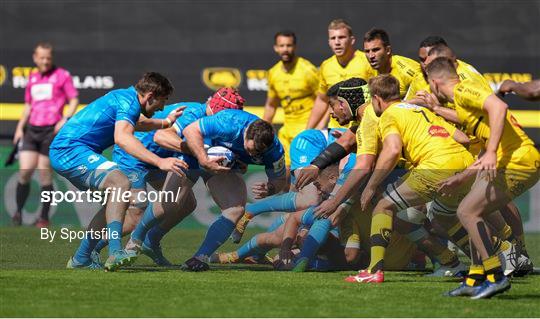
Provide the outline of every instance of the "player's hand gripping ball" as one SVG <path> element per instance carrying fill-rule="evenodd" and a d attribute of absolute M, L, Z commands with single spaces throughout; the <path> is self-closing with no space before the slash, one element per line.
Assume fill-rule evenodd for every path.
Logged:
<path fill-rule="evenodd" d="M 232 151 L 225 147 L 221 146 L 212 146 L 214 147 L 210 147 L 207 151 L 208 158 L 211 160 L 215 158 L 224 157 L 218 164 L 225 167 L 232 167 L 235 163 L 235 155 Z"/>

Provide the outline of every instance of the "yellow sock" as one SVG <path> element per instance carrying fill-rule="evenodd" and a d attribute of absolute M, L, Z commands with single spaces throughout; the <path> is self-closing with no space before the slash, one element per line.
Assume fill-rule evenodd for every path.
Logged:
<path fill-rule="evenodd" d="M 470 286 L 473 286 L 484 277 L 485 273 L 485 271 L 483 265 L 474 265 L 474 264 L 470 266 L 470 267 L 468 275 L 467 275 L 465 283 Z"/>
<path fill-rule="evenodd" d="M 502 270 L 500 260 L 498 256 L 499 255 L 493 255 L 483 260 L 483 264 L 487 277 L 486 275 L 487 280 L 493 282 L 497 281 L 499 276 L 502 274 Z"/>
<path fill-rule="evenodd" d="M 384 256 L 386 248 L 389 244 L 392 230 L 392 216 L 387 215 L 383 213 L 374 213 L 372 218 L 371 231 L 370 240 L 371 238 L 371 261 L 368 270 L 372 272 L 383 269 Z"/>

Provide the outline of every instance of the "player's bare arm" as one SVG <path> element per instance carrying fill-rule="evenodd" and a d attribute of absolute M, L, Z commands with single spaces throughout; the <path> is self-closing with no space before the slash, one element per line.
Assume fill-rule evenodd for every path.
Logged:
<path fill-rule="evenodd" d="M 192 153 L 197 159 L 200 165 L 204 168 L 216 173 L 229 172 L 230 168 L 222 166 L 218 163 L 224 159 L 224 157 L 218 157 L 211 159 L 209 159 L 204 148 L 203 136 L 199 126 L 199 120 L 197 120 L 184 129 L 183 133 L 186 139 L 188 147 L 189 147 Z"/>
<path fill-rule="evenodd" d="M 138 139 L 133 136 L 134 128 L 128 121 L 118 121 L 115 125 L 114 137 L 115 143 L 127 152 L 140 160 L 166 171 L 172 171 L 184 177 L 185 173 L 181 169 L 187 169 L 188 165 L 184 161 L 174 158 L 161 158 L 146 149 Z"/>
<path fill-rule="evenodd" d="M 479 169 L 488 171 L 490 178 L 494 178 L 496 173 L 497 159 L 496 153 L 503 133 L 505 119 L 508 107 L 506 103 L 505 103 L 493 94 L 488 97 L 485 101 L 483 107 L 488 114 L 490 131 L 490 137 L 486 144 L 486 149 L 484 154 L 478 159 Z"/>
<path fill-rule="evenodd" d="M 465 146 L 466 148 L 470 144 L 470 140 L 468 136 L 462 131 L 458 129 L 456 129 L 452 137 L 457 142 Z"/>
<path fill-rule="evenodd" d="M 328 97 L 324 94 L 317 94 L 317 96 L 306 128 L 309 129 L 317 128 L 321 122 L 325 122 L 325 117 L 328 113 Z"/>
<path fill-rule="evenodd" d="M 175 129 L 171 127 L 166 129 L 157 130 L 153 138 L 156 143 L 162 147 L 167 149 L 186 154 L 192 154 L 186 142 L 181 139 L 178 135 Z"/>
<path fill-rule="evenodd" d="M 514 93 L 523 98 L 527 100 L 536 101 L 540 100 L 540 80 L 536 80 L 524 83 L 516 82 L 512 80 L 505 80 L 501 85 L 499 89 L 499 93 L 503 94 Z"/>
<path fill-rule="evenodd" d="M 148 131 L 162 129 L 171 127 L 178 117 L 179 117 L 183 114 L 183 110 L 187 107 L 182 106 L 177 109 L 172 111 L 165 119 L 159 119 L 149 118 L 141 114 L 135 128 L 136 131 Z"/>
<path fill-rule="evenodd" d="M 382 150 L 377 160 L 374 171 L 365 188 L 361 196 L 361 206 L 362 210 L 366 210 L 375 194 L 377 188 L 387 177 L 398 162 L 402 151 L 403 143 L 401 137 L 397 134 L 390 134 L 384 139 Z"/>
<path fill-rule="evenodd" d="M 263 120 L 268 121 L 266 122 L 272 123 L 274 117 L 278 107 L 280 103 L 278 98 L 276 97 L 268 97 L 265 103 L 264 110 Z"/>
<path fill-rule="evenodd" d="M 448 121 L 455 124 L 461 124 L 457 116 L 457 112 L 453 109 L 446 107 L 442 105 L 434 94 L 427 92 L 422 90 L 418 92 L 413 102 L 419 99 L 420 103 L 411 103 L 423 106 L 429 109 L 438 115 L 444 118 Z"/>
<path fill-rule="evenodd" d="M 330 216 L 341 205 L 351 206 L 349 203 L 345 203 L 347 199 L 351 198 L 354 194 L 360 191 L 360 187 L 365 181 L 371 172 L 376 160 L 376 156 L 371 154 L 362 154 L 357 156 L 357 161 L 353 169 L 350 173 L 342 187 L 335 193 L 335 196 L 324 201 L 315 209 L 315 216 L 322 217 Z"/>

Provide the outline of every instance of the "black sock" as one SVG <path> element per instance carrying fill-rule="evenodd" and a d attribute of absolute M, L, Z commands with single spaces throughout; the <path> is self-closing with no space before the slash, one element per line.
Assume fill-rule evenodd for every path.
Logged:
<path fill-rule="evenodd" d="M 41 219 L 46 220 L 48 221 L 49 219 L 50 201 L 46 201 L 42 203 L 41 218 Z M 44 185 L 43 187 L 42 185 L 41 192 L 47 191 L 50 192 L 54 191 L 53 190 L 53 186 L 51 185 Z"/>
<path fill-rule="evenodd" d="M 22 213 L 22 210 L 27 199 L 29 195 L 30 189 L 30 183 L 25 184 L 21 184 L 20 182 L 17 183 L 16 194 L 17 213 Z"/>

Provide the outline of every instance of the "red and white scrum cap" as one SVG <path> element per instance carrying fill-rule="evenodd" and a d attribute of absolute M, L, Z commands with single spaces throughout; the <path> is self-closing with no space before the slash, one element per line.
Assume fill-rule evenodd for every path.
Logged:
<path fill-rule="evenodd" d="M 236 89 L 227 87 L 219 89 L 209 100 L 208 104 L 214 115 L 215 114 L 226 109 L 238 109 L 242 111 L 245 100 L 238 92 Z"/>

